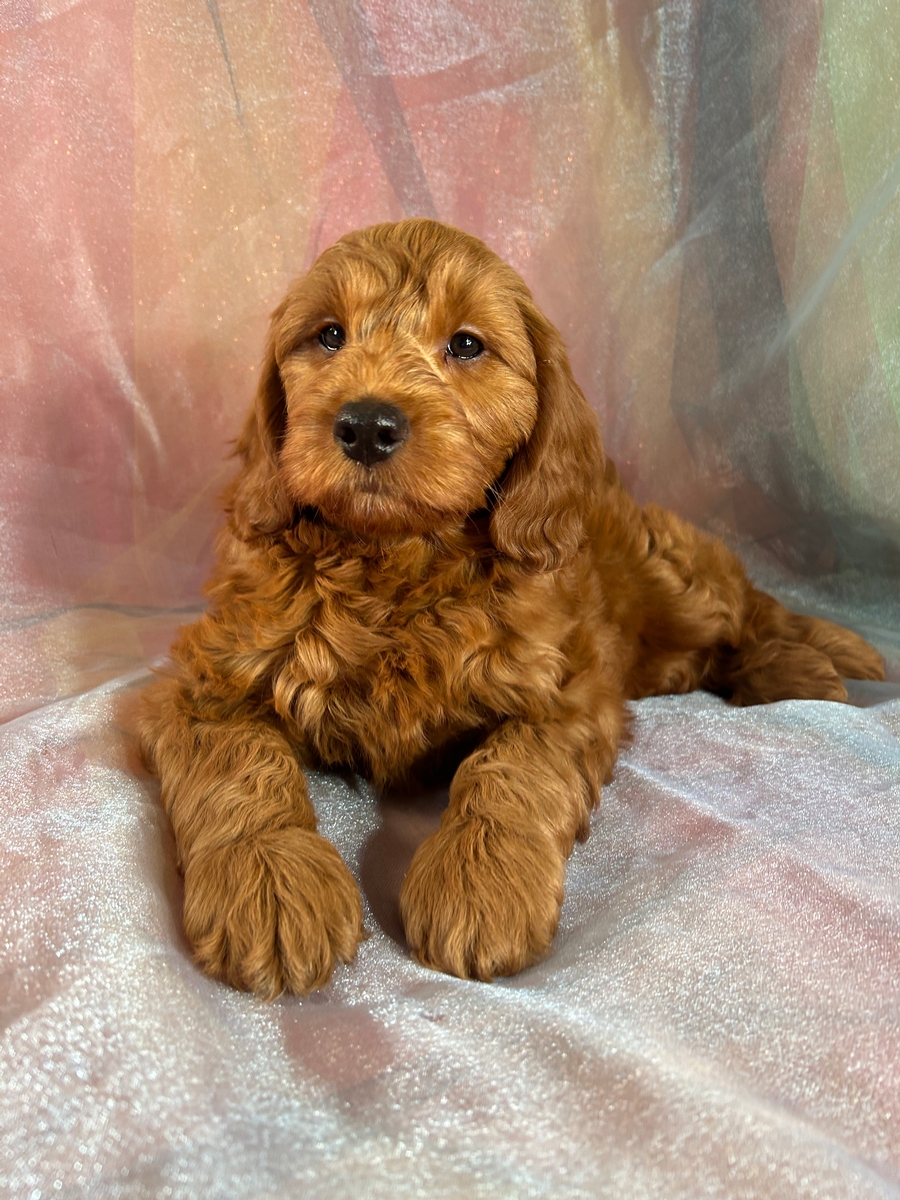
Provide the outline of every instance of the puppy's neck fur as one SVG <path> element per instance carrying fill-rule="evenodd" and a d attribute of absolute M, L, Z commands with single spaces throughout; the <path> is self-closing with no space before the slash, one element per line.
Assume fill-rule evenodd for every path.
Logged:
<path fill-rule="evenodd" d="M 329 523 L 314 509 L 301 509 L 291 527 L 275 537 L 286 550 L 302 559 L 313 559 L 316 563 L 353 562 L 377 585 L 387 576 L 410 583 L 420 583 L 443 574 L 447 570 L 468 562 L 470 567 L 480 565 L 482 572 L 493 573 L 490 569 L 497 552 L 491 538 L 489 528 L 490 514 L 486 509 L 473 513 L 457 526 L 427 534 L 366 535 L 338 528 Z"/>

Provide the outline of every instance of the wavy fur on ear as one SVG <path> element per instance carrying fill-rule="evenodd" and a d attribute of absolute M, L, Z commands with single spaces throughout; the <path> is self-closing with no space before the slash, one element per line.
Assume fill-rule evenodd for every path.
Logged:
<path fill-rule="evenodd" d="M 603 475 L 604 461 L 597 420 L 572 375 L 566 350 L 558 332 L 530 299 L 519 301 L 536 359 L 538 417 L 532 433 L 510 463 L 499 488 L 499 498 L 492 515 L 491 532 L 495 545 L 505 554 L 538 570 L 552 570 L 569 561 L 586 539 L 585 514 L 590 511 L 590 495 L 598 493 Z"/>
<path fill-rule="evenodd" d="M 255 401 L 248 414 L 234 451 L 242 459 L 243 467 L 226 492 L 224 505 L 230 514 L 234 530 L 244 540 L 277 532 L 290 525 L 293 509 L 280 478 L 278 456 L 286 422 L 286 398 L 276 355 L 276 338 L 284 307 L 283 303 L 273 314 L 265 355 Z"/>

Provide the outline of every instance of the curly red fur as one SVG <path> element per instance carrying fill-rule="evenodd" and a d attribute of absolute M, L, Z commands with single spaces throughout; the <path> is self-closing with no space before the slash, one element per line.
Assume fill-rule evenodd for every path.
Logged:
<path fill-rule="evenodd" d="M 854 633 L 789 612 L 753 587 L 727 547 L 656 506 L 637 507 L 603 454 L 596 419 L 573 379 L 564 346 L 516 273 L 473 237 L 429 220 L 410 220 L 348 235 L 325 252 L 274 313 L 259 391 L 237 446 L 243 465 L 230 490 L 207 612 L 173 646 L 173 671 L 149 689 L 143 722 L 144 744 L 160 779 L 185 878 L 185 926 L 200 966 L 211 974 L 269 997 L 322 985 L 337 961 L 351 960 L 362 933 L 360 893 L 334 848 L 317 833 L 303 768 L 349 764 L 382 786 L 405 775 L 420 758 L 466 735 L 482 739 L 455 773 L 442 827 L 417 851 L 401 891 L 401 911 L 410 947 L 424 964 L 483 980 L 522 969 L 546 951 L 556 931 L 567 859 L 613 767 L 631 697 L 705 687 L 743 704 L 793 697 L 847 698 L 840 676 L 882 678 L 880 657 Z M 350 458 L 334 433 L 339 409 L 364 397 L 395 406 L 409 423 L 406 442 L 372 467 Z M 448 353 L 449 338 L 462 329 L 483 342 L 484 352 L 466 361 Z M 347 339 L 335 352 L 318 335 L 334 323 Z"/>

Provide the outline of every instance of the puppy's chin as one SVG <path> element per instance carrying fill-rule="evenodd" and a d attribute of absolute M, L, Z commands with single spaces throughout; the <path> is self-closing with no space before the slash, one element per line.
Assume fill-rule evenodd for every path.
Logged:
<path fill-rule="evenodd" d="M 283 490 L 299 509 L 315 509 L 324 524 L 364 539 L 388 539 L 445 534 L 461 526 L 469 514 L 486 506 L 486 493 L 497 473 L 496 464 L 483 462 L 467 445 L 455 446 L 444 441 L 435 451 L 406 456 L 404 447 L 394 459 L 370 469 L 351 462 L 328 445 L 294 435 L 283 452 L 280 471 Z"/>
<path fill-rule="evenodd" d="M 363 485 L 353 490 L 335 490 L 317 498 L 313 506 L 323 521 L 334 529 L 353 534 L 365 540 L 387 540 L 440 535 L 459 527 L 465 520 L 469 510 L 465 507 L 451 510 L 418 503 L 411 503 L 374 486 L 367 488 Z M 472 506 L 473 510 L 480 506 L 476 501 Z"/>

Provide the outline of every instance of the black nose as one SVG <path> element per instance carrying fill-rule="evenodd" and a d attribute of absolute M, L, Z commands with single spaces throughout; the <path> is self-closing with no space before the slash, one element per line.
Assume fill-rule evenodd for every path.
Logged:
<path fill-rule="evenodd" d="M 407 440 L 409 433 L 409 421 L 401 410 L 385 402 L 365 398 L 344 404 L 336 415 L 333 428 L 335 439 L 347 457 L 368 467 L 376 465 L 389 457 Z"/>

